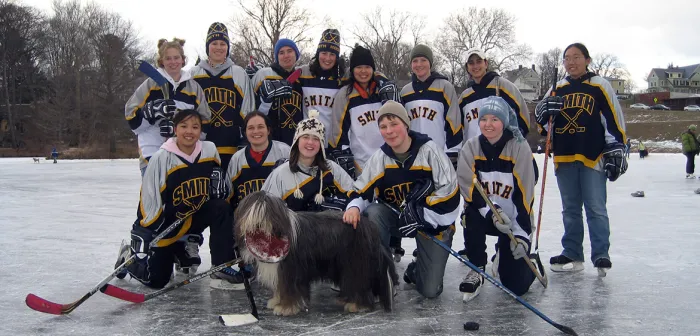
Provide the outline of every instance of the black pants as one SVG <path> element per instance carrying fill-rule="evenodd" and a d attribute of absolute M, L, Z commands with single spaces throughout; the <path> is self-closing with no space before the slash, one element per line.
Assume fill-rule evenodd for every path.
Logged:
<path fill-rule="evenodd" d="M 695 161 L 694 163 L 695 158 L 695 154 L 694 152 L 690 152 L 688 153 L 684 153 L 687 159 L 686 168 L 686 173 L 689 174 L 694 174 L 695 166 Z"/>
<path fill-rule="evenodd" d="M 210 199 L 193 215 L 192 224 L 187 233 L 192 234 L 201 234 L 208 226 L 210 230 L 209 246 L 213 265 L 220 265 L 235 258 L 234 251 L 233 221 L 230 206 L 224 200 L 216 199 Z M 158 289 L 165 287 L 170 280 L 172 274 L 174 261 L 174 250 L 181 247 L 174 243 L 167 246 L 152 248 L 144 255 L 137 254 L 135 261 L 127 267 L 130 275 L 149 287 Z M 147 230 L 147 228 L 135 227 L 133 231 L 140 230 Z"/>
<path fill-rule="evenodd" d="M 530 269 L 524 259 L 515 260 L 510 249 L 510 241 L 508 236 L 502 233 L 495 228 L 490 218 L 488 219 L 483 218 L 477 210 L 470 207 L 467 211 L 466 218 L 465 238 L 468 258 L 474 265 L 479 267 L 486 266 L 487 262 L 486 243 L 486 234 L 498 237 L 496 248 L 499 254 L 499 260 L 498 271 L 502 284 L 519 296 L 525 294 L 529 289 L 535 278 L 534 273 Z"/>

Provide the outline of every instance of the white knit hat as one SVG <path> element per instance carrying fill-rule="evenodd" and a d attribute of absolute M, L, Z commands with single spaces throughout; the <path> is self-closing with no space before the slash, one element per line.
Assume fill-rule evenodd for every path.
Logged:
<path fill-rule="evenodd" d="M 303 120 L 297 124 L 297 128 L 293 139 L 292 148 L 296 146 L 299 138 L 304 135 L 311 135 L 317 137 L 320 141 L 320 152 L 322 153 L 324 161 L 326 159 L 325 152 L 326 140 L 325 131 L 325 127 L 318 117 L 320 113 L 316 110 L 309 110 L 308 114 L 308 118 Z M 317 204 L 321 204 L 323 200 L 322 192 L 323 188 L 323 171 L 320 174 L 320 188 L 319 192 L 314 199 Z M 295 180 L 297 187 L 293 194 L 298 199 L 303 199 L 303 194 L 299 187 L 299 183 L 296 179 L 296 174 L 295 176 Z"/>

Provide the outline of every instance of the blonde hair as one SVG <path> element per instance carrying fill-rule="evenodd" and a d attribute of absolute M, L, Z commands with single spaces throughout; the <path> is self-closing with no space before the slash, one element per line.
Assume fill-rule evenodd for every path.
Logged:
<path fill-rule="evenodd" d="M 172 48 L 178 50 L 183 60 L 183 66 L 186 62 L 186 58 L 183 47 L 185 43 L 185 39 L 173 38 L 173 40 L 169 41 L 166 39 L 160 39 L 158 42 L 158 56 L 157 63 L 158 67 L 163 67 L 163 58 L 164 60 L 166 50 Z"/>

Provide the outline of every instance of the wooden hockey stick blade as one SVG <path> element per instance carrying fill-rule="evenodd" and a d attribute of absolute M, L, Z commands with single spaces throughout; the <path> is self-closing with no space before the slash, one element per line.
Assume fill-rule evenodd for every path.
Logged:
<path fill-rule="evenodd" d="M 141 303 L 145 301 L 145 294 L 131 292 L 115 286 L 108 284 L 100 288 L 100 291 L 105 294 L 122 300 L 131 302 L 136 303 Z"/>
<path fill-rule="evenodd" d="M 296 70 L 288 76 L 286 80 L 290 83 L 293 83 L 297 81 L 300 76 L 302 72 L 302 70 L 300 69 L 298 69 Z"/>

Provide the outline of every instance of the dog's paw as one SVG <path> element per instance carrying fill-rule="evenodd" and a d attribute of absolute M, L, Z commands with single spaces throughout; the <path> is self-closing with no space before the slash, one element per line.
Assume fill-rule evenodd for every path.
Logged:
<path fill-rule="evenodd" d="M 279 304 L 275 306 L 274 305 L 273 313 L 276 315 L 286 316 L 290 316 L 298 314 L 300 312 L 300 308 L 298 305 L 284 306 Z"/>
<path fill-rule="evenodd" d="M 273 296 L 272 298 L 267 301 L 267 308 L 270 309 L 274 309 L 280 302 L 280 298 L 277 296 Z"/>
<path fill-rule="evenodd" d="M 346 303 L 344 306 L 344 310 L 347 312 L 354 313 L 358 313 L 367 312 L 371 310 L 369 307 L 365 307 L 357 304 L 358 303 Z"/>

